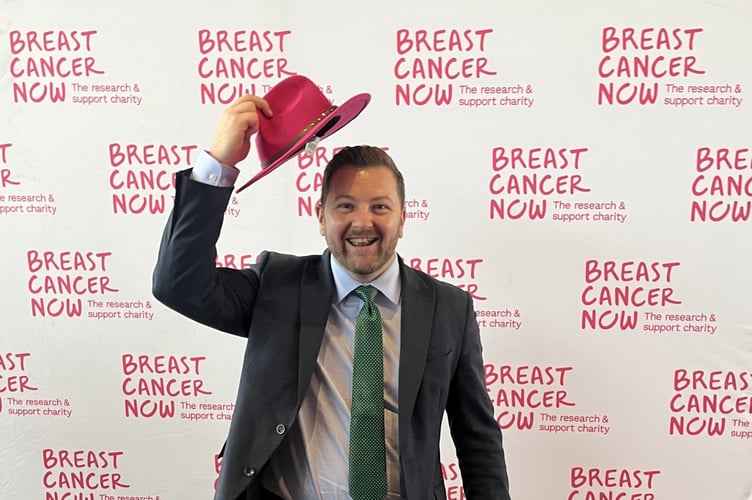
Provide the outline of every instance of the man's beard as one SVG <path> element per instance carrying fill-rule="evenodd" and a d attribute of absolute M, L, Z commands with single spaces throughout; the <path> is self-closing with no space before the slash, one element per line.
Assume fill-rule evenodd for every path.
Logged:
<path fill-rule="evenodd" d="M 379 236 L 372 233 L 365 234 L 351 233 L 339 240 L 340 245 L 336 246 L 329 244 L 329 249 L 340 265 L 352 274 L 364 276 L 370 275 L 382 269 L 391 259 L 394 254 L 395 248 L 390 249 L 383 247 L 384 239 Z M 379 238 L 377 241 L 366 247 L 370 250 L 370 246 L 378 246 L 374 254 L 368 256 L 367 262 L 363 263 L 358 262 L 358 256 L 352 254 L 357 251 L 357 247 L 353 247 L 345 240 L 355 238 L 370 238 Z"/>

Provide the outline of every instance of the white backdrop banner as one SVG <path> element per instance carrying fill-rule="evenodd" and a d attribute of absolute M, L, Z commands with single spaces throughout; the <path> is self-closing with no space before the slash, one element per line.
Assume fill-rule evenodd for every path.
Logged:
<path fill-rule="evenodd" d="M 218 249 L 218 266 L 247 268 L 264 249 L 303 254 L 323 251 L 314 214 L 325 164 L 341 146 L 366 143 L 388 149 L 406 177 L 408 222 L 398 251 L 409 265 L 465 289 L 473 296 L 483 339 L 486 383 L 504 438 L 513 497 L 517 500 L 750 500 L 752 496 L 752 101 L 752 3 L 746 0 L 604 2 L 383 1 L 370 7 L 344 0 L 200 3 L 189 0 L 110 2 L 4 0 L 0 9 L 0 247 L 6 271 L 0 291 L 0 497 L 4 500 L 166 500 L 211 498 L 221 461 L 218 457 L 233 411 L 244 341 L 195 324 L 153 301 L 151 275 L 162 228 L 171 209 L 175 172 L 189 167 L 209 141 L 222 108 L 244 93 L 262 94 L 287 75 L 303 74 L 316 81 L 335 105 L 362 91 L 372 94 L 372 103 L 354 123 L 230 200 Z M 445 432 L 441 451 L 447 497 L 454 500 L 466 498 L 450 436 Z M 254 151 L 240 166 L 242 183 L 259 167 Z"/>

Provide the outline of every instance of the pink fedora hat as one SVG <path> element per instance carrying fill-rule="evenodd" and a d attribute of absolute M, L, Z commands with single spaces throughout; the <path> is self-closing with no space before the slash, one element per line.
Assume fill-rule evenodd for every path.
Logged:
<path fill-rule="evenodd" d="M 262 170 L 235 192 L 240 192 L 278 167 L 301 151 L 309 142 L 323 139 L 334 133 L 359 115 L 370 101 L 370 94 L 364 93 L 356 95 L 339 106 L 335 106 L 311 80 L 301 75 L 295 75 L 278 82 L 264 97 L 273 112 L 272 118 L 267 118 L 259 112 L 259 129 L 256 135 L 256 147 Z"/>

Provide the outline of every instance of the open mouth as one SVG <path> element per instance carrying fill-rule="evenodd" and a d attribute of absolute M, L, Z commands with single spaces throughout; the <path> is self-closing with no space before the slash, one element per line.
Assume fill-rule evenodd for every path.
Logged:
<path fill-rule="evenodd" d="M 350 238 L 346 238 L 346 242 L 352 246 L 357 247 L 365 247 L 371 245 L 377 241 L 377 237 L 352 237 Z"/>

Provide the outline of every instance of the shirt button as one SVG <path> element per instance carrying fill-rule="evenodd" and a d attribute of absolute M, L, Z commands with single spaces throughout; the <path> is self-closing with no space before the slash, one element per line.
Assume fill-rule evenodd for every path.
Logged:
<path fill-rule="evenodd" d="M 216 181 L 217 177 L 218 177 L 216 173 L 212 173 L 208 176 L 210 181 Z"/>
<path fill-rule="evenodd" d="M 278 435 L 282 435 L 283 434 L 286 432 L 286 426 L 282 424 L 278 424 L 276 427 L 276 432 Z"/>
<path fill-rule="evenodd" d="M 251 478 L 255 476 L 256 472 L 255 468 L 251 467 L 246 467 L 243 471 L 244 476 Z"/>

